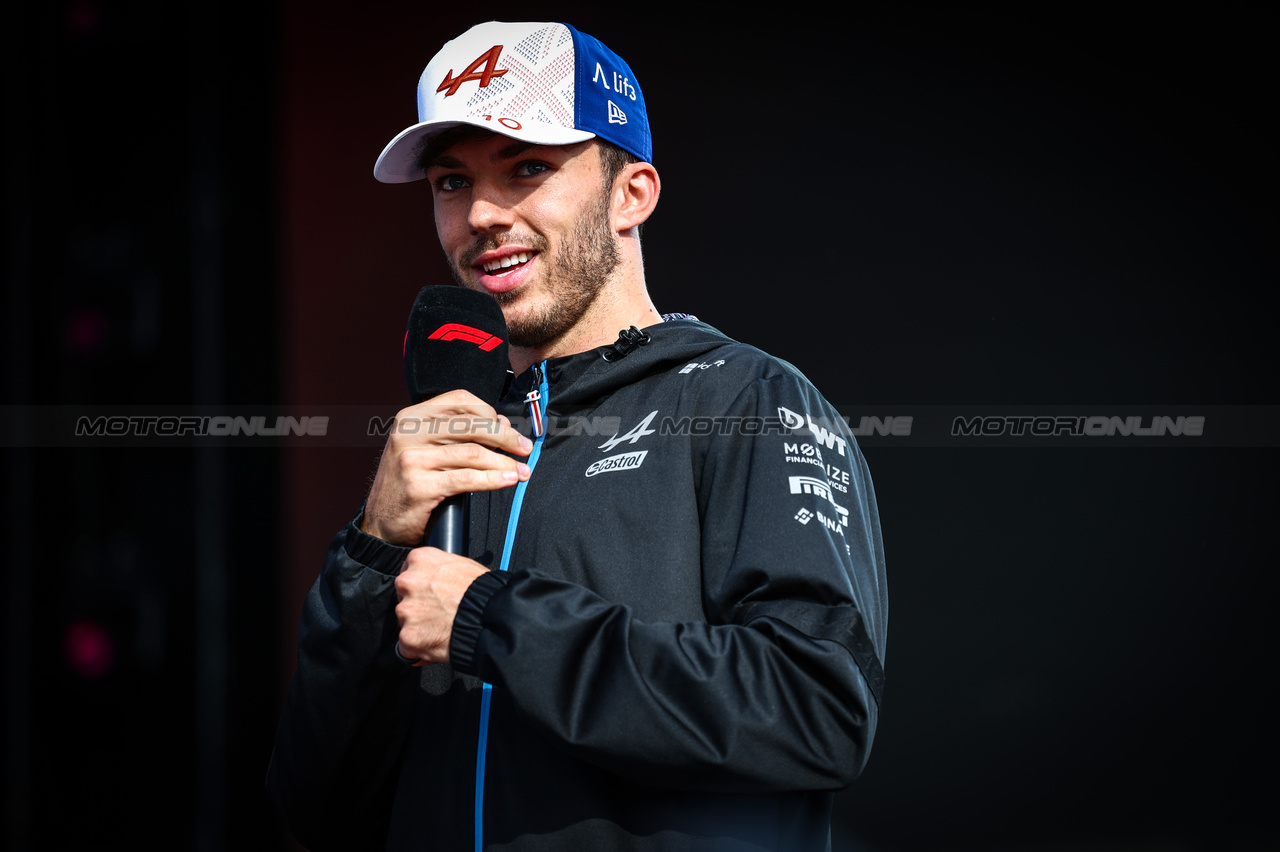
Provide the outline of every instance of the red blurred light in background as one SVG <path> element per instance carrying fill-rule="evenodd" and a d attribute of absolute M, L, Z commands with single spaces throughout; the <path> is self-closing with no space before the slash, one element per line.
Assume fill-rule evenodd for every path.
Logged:
<path fill-rule="evenodd" d="M 102 348 L 106 342 L 108 325 L 107 318 L 101 311 L 91 308 L 77 311 L 65 320 L 65 340 L 69 348 L 77 354 L 91 354 Z"/>
<path fill-rule="evenodd" d="M 63 642 L 64 654 L 69 666 L 75 674 L 88 679 L 100 679 L 109 673 L 114 663 L 115 657 L 114 644 L 110 635 L 102 626 L 93 621 L 85 620 L 73 624 L 64 632 Z"/>

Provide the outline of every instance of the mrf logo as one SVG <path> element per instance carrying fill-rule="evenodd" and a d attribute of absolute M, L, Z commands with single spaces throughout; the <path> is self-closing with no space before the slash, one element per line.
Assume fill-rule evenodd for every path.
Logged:
<path fill-rule="evenodd" d="M 436 90 L 437 93 L 445 91 L 445 98 L 456 94 L 462 84 L 469 81 L 478 81 L 480 88 L 487 87 L 494 78 L 507 74 L 507 69 L 497 70 L 497 64 L 504 46 L 500 45 L 495 45 L 482 54 L 465 69 L 462 74 L 455 78 L 451 68 L 446 74 L 445 78 Z"/>

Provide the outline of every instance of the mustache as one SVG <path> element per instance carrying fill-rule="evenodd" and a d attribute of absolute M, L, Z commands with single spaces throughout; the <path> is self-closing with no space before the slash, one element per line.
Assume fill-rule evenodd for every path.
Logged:
<path fill-rule="evenodd" d="M 477 258 L 486 252 L 493 251 L 508 245 L 516 245 L 540 252 L 546 252 L 549 248 L 549 242 L 543 237 L 536 234 L 518 234 L 504 233 L 497 235 L 493 235 L 479 238 L 461 255 L 461 264 L 464 268 L 473 266 Z"/>

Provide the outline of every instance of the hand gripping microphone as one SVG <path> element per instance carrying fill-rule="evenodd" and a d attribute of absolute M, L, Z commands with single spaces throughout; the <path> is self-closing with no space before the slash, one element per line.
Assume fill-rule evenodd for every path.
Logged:
<path fill-rule="evenodd" d="M 410 314 L 404 342 L 404 366 L 411 401 L 416 404 L 451 390 L 465 389 L 490 405 L 495 405 L 505 392 L 510 380 L 506 324 L 500 307 L 490 295 L 457 286 L 440 285 L 421 288 Z M 469 494 L 450 496 L 433 512 L 426 543 L 451 553 L 466 554 Z"/>

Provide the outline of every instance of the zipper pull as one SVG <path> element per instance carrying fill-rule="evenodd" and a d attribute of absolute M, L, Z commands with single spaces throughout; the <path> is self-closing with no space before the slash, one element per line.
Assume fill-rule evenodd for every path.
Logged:
<path fill-rule="evenodd" d="M 540 403 L 541 397 L 539 389 L 542 380 L 541 369 L 535 365 L 533 386 L 525 398 L 524 402 L 528 408 L 530 420 L 535 438 L 541 437 L 545 431 L 542 410 Z"/>

